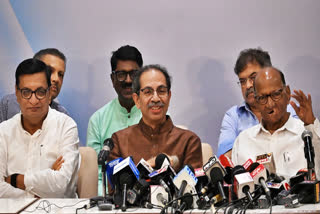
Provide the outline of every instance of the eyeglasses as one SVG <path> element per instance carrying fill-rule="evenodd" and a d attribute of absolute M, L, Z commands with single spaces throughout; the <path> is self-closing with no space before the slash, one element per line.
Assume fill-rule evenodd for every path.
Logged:
<path fill-rule="evenodd" d="M 277 101 L 281 99 L 282 97 L 282 93 L 284 88 L 282 88 L 278 90 L 266 95 L 257 96 L 256 94 L 255 98 L 256 100 L 259 104 L 263 105 L 267 104 L 268 100 L 269 95 L 270 96 L 272 100 L 276 102 Z"/>
<path fill-rule="evenodd" d="M 240 78 L 238 83 L 238 85 L 243 86 L 245 86 L 248 80 L 249 81 L 251 82 L 249 83 L 253 83 L 257 74 L 256 73 L 252 73 L 248 78 Z"/>
<path fill-rule="evenodd" d="M 168 88 L 165 86 L 160 86 L 155 90 L 154 91 L 154 89 L 150 87 L 146 87 L 142 89 L 140 89 L 140 90 L 144 96 L 148 97 L 152 97 L 154 94 L 154 92 L 156 91 L 158 96 L 161 97 L 166 97 L 168 92 Z"/>
<path fill-rule="evenodd" d="M 39 88 L 34 91 L 31 90 L 27 88 L 23 88 L 23 89 L 18 88 L 18 90 L 20 90 L 22 98 L 26 99 L 30 99 L 31 98 L 33 93 L 34 93 L 37 99 L 40 100 L 44 98 L 45 98 L 46 94 L 50 87 L 46 88 L 48 89 L 40 88 Z"/>
<path fill-rule="evenodd" d="M 126 80 L 127 76 L 128 75 L 129 75 L 131 80 L 133 80 L 133 79 L 137 73 L 138 70 L 132 70 L 130 71 L 112 71 L 112 73 L 116 75 L 117 80 L 121 82 Z"/>

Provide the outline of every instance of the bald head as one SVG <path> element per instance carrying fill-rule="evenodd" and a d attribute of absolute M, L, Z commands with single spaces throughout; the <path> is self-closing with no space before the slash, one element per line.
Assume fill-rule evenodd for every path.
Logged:
<path fill-rule="evenodd" d="M 263 87 L 265 81 L 273 81 L 282 84 L 284 87 L 286 84 L 284 74 L 278 69 L 274 67 L 265 67 L 259 72 L 258 73 L 255 79 L 254 84 L 254 88 L 256 92 L 256 87 L 258 87 L 262 84 Z"/>

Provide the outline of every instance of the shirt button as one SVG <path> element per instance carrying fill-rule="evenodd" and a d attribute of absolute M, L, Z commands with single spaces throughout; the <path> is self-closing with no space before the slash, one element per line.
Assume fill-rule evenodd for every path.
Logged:
<path fill-rule="evenodd" d="M 130 118 L 130 115 L 128 115 L 128 118 Z"/>

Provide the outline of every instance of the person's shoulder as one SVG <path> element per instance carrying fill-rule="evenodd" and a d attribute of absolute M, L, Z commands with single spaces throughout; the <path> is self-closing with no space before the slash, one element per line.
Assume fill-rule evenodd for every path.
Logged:
<path fill-rule="evenodd" d="M 19 114 L 21 113 L 17 114 L 7 120 L 4 121 L 0 123 L 0 130 L 3 131 L 7 132 L 13 130 L 19 123 L 18 124 L 19 118 L 20 116 L 21 118 L 21 114 Z"/>
<path fill-rule="evenodd" d="M 244 138 L 245 139 L 249 137 L 255 137 L 261 128 L 261 124 L 260 123 L 258 124 L 253 126 L 246 129 L 239 133 L 238 137 L 236 137 L 240 139 Z"/>

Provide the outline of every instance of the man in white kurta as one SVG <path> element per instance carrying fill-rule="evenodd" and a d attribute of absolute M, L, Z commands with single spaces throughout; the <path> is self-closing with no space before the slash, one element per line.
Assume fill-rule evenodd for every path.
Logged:
<path fill-rule="evenodd" d="M 10 119 L 0 124 L 0 197 L 6 198 L 29 197 L 57 198 L 72 197 L 76 197 L 76 186 L 79 161 L 79 156 L 78 145 L 79 141 L 76 123 L 68 116 L 49 107 L 50 97 L 50 71 L 43 62 L 35 59 L 29 59 L 22 62 L 18 67 L 16 73 L 18 80 L 16 80 L 16 94 L 19 105 L 20 104 L 21 112 Z"/>
<path fill-rule="evenodd" d="M 255 80 L 255 93 L 257 102 L 258 102 L 262 117 L 261 123 L 242 132 L 237 138 L 234 145 L 232 153 L 232 161 L 236 164 L 242 164 L 249 158 L 255 160 L 257 155 L 273 152 L 276 169 L 276 173 L 288 179 L 296 174 L 300 169 L 307 168 L 307 162 L 304 153 L 304 143 L 301 137 L 304 130 L 310 130 L 313 134 L 313 144 L 315 151 L 315 170 L 318 179 L 320 175 L 319 167 L 320 161 L 319 157 L 320 151 L 320 125 L 319 120 L 315 118 L 312 111 L 311 96 L 306 96 L 301 90 L 297 91 L 291 96 L 299 102 L 299 107 L 292 101 L 290 102 L 290 87 L 286 86 L 283 74 L 275 68 L 269 67 L 259 72 Z M 288 103 L 292 105 L 300 119 L 289 117 L 290 113 L 285 110 Z"/>

